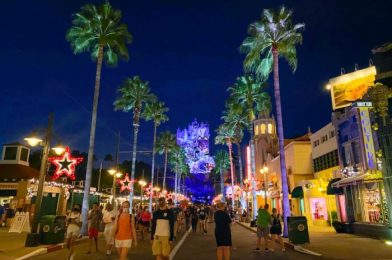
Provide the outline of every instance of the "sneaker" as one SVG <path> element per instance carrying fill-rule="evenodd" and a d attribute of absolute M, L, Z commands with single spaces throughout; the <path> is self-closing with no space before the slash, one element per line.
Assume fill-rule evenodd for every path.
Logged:
<path fill-rule="evenodd" d="M 271 253 L 272 252 L 276 251 L 274 249 L 270 249 Z"/>
<path fill-rule="evenodd" d="M 109 250 L 107 250 L 106 255 L 106 256 L 110 256 L 111 255 L 111 251 Z"/>
<path fill-rule="evenodd" d="M 256 251 L 260 251 L 260 248 L 257 247 L 255 250 Z"/>
<path fill-rule="evenodd" d="M 265 252 L 268 252 L 270 250 L 267 248 L 265 248 Z"/>
<path fill-rule="evenodd" d="M 285 248 L 283 248 L 282 251 L 283 253 L 286 252 Z"/>

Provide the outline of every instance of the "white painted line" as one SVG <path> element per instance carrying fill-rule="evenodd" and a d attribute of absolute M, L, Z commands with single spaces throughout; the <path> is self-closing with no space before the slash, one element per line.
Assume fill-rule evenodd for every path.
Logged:
<path fill-rule="evenodd" d="M 48 253 L 47 252 L 47 248 L 42 248 L 38 249 L 30 253 L 16 259 L 17 260 L 22 260 L 27 259 L 31 257 L 40 255 Z"/>
<path fill-rule="evenodd" d="M 294 245 L 294 250 L 299 252 L 301 253 L 317 256 L 322 256 L 322 254 L 306 249 L 300 246 Z"/>
<path fill-rule="evenodd" d="M 169 260 L 172 260 L 180 248 L 191 231 L 191 226 L 188 231 L 185 233 L 181 239 L 174 248 L 171 252 L 169 256 Z"/>

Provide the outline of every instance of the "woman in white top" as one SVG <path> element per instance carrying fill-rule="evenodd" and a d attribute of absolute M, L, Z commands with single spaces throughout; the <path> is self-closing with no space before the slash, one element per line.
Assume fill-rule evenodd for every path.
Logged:
<path fill-rule="evenodd" d="M 110 203 L 108 203 L 105 208 L 104 212 L 103 213 L 103 222 L 105 225 L 104 234 L 107 246 L 107 250 L 106 254 L 107 256 L 111 255 L 113 244 L 114 246 L 114 229 L 116 216 L 117 214 Z"/>
<path fill-rule="evenodd" d="M 80 232 L 80 228 L 82 224 L 82 217 L 80 211 L 80 205 L 76 204 L 75 204 L 73 208 L 71 213 L 68 214 L 67 219 L 67 224 L 66 241 L 67 249 L 69 250 L 69 254 L 67 259 L 71 260 L 74 256 L 74 244 L 77 237 L 79 236 Z"/>

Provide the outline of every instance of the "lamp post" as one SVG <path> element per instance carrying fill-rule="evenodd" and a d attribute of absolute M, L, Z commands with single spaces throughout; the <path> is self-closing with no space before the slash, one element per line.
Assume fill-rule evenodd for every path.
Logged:
<path fill-rule="evenodd" d="M 264 166 L 261 170 L 260 168 L 260 173 L 263 174 L 264 182 L 264 186 L 265 200 L 265 204 L 267 204 L 267 194 L 268 184 L 267 177 L 268 167 Z"/>
<path fill-rule="evenodd" d="M 121 177 L 123 173 L 117 172 L 118 171 L 114 169 L 110 169 L 108 170 L 109 174 L 113 176 L 112 189 L 112 205 L 115 206 L 116 187 L 116 179 Z"/>
<path fill-rule="evenodd" d="M 138 183 L 140 185 L 140 189 L 141 203 L 142 208 L 143 206 L 143 187 L 147 185 L 147 182 L 143 180 L 139 180 Z"/>
<path fill-rule="evenodd" d="M 30 145 L 33 146 L 39 145 L 43 146 L 43 151 L 41 161 L 40 169 L 39 180 L 36 198 L 35 203 L 35 209 L 31 232 L 27 234 L 25 245 L 27 247 L 34 247 L 40 245 L 40 237 L 38 228 L 39 222 L 41 215 L 41 206 L 42 202 L 44 185 L 46 172 L 47 170 L 48 156 L 50 148 L 50 143 L 52 138 L 53 132 L 53 124 L 54 118 L 53 114 L 49 114 L 48 125 L 45 131 L 45 135 L 44 139 L 39 138 L 36 134 L 30 136 L 23 139 Z M 64 152 L 64 148 L 60 147 L 55 147 L 51 149 L 53 149 L 56 154 L 60 154 Z"/>

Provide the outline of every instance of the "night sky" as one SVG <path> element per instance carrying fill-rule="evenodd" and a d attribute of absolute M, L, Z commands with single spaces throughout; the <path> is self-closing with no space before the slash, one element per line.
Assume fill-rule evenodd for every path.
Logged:
<path fill-rule="evenodd" d="M 116 140 L 115 132 L 120 131 L 123 138 L 120 150 L 129 150 L 132 137 L 131 114 L 113 111 L 113 102 L 116 96 L 116 89 L 124 78 L 139 75 L 150 82 L 151 89 L 170 109 L 170 121 L 159 129 L 176 131 L 178 127 L 184 127 L 195 118 L 210 123 L 211 131 L 218 126 L 227 95 L 226 88 L 234 82 L 235 78 L 243 73 L 242 68 L 243 55 L 238 52 L 238 48 L 247 34 L 248 25 L 258 19 L 263 8 L 279 7 L 281 3 L 294 10 L 294 21 L 307 23 L 303 34 L 304 42 L 298 49 L 298 71 L 293 75 L 285 62 L 281 62 L 281 85 L 284 119 L 285 135 L 289 137 L 305 133 L 309 125 L 313 132 L 329 122 L 331 111 L 330 98 L 323 88 L 329 78 L 339 75 L 341 66 L 348 72 L 353 71 L 355 62 L 362 68 L 367 67 L 371 48 L 392 40 L 392 1 L 316 0 L 269 1 L 253 0 L 159 0 L 129 1 L 111 0 L 112 6 L 123 10 L 123 19 L 135 39 L 129 47 L 130 62 L 120 62 L 117 68 L 103 67 L 95 150 L 99 158 L 108 153 L 114 153 Z M 89 54 L 74 55 L 64 35 L 71 24 L 71 15 L 79 10 L 80 6 L 91 1 L 39 1 L 2 1 L 0 11 L 0 68 L 1 106 L 0 143 L 19 141 L 32 130 L 46 125 L 48 113 L 55 112 L 55 131 L 71 149 L 87 151 L 96 64 L 91 61 Z M 152 136 L 152 123 L 141 122 L 139 150 L 151 150 Z M 123 154 L 122 159 L 130 159 L 131 154 Z"/>

